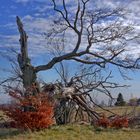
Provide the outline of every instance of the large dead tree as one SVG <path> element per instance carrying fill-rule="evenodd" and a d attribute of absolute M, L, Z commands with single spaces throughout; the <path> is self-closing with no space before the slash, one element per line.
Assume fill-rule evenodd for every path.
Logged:
<path fill-rule="evenodd" d="M 19 17 L 17 17 L 17 23 L 20 34 L 20 42 L 21 52 L 18 56 L 18 61 L 22 74 L 22 78 L 24 87 L 27 88 L 31 86 L 32 84 L 38 82 L 36 81 L 37 73 L 40 71 L 51 69 L 54 65 L 65 60 L 73 60 L 77 62 L 83 63 L 85 64 L 96 65 L 100 67 L 105 68 L 106 64 L 109 63 L 117 66 L 121 68 L 130 69 L 139 69 L 140 67 L 139 62 L 139 58 L 135 59 L 135 60 L 126 56 L 124 57 L 120 56 L 125 52 L 125 45 L 128 45 L 128 42 L 133 40 L 137 37 L 134 33 L 134 29 L 129 25 L 123 24 L 122 21 L 119 21 L 119 17 L 123 18 L 123 13 L 122 9 L 104 10 L 101 9 L 96 11 L 88 11 L 88 7 L 86 7 L 90 0 L 81 0 L 77 1 L 77 8 L 75 14 L 74 11 L 72 17 L 69 17 L 69 15 L 65 1 L 62 2 L 63 10 L 58 8 L 57 7 L 57 3 L 55 0 L 51 0 L 54 7 L 54 11 L 55 11 L 61 15 L 61 21 L 56 21 L 53 23 L 62 26 L 61 30 L 57 30 L 57 32 L 54 28 L 52 33 L 49 33 L 50 39 L 53 35 L 61 37 L 62 34 L 70 31 L 75 35 L 75 37 L 72 50 L 55 57 L 51 60 L 45 64 L 34 67 L 31 63 L 30 59 L 28 55 L 28 49 L 27 42 L 28 36 L 24 30 L 23 25 Z M 103 20 L 105 21 L 109 18 L 112 18 L 111 23 L 110 22 L 104 26 L 98 23 Z M 94 51 L 94 47 L 101 46 L 103 48 L 98 51 Z M 83 48 L 83 41 L 86 41 Z"/>
<path fill-rule="evenodd" d="M 69 8 L 65 0 L 62 1 L 62 8 L 59 9 L 59 6 L 57 6 L 57 1 L 52 0 L 53 7 L 55 12 L 62 16 L 57 20 L 55 19 L 51 30 L 45 34 L 48 42 L 48 46 L 51 46 L 51 51 L 55 49 L 52 47 L 56 43 L 60 42 L 58 47 L 62 48 L 54 55 L 50 61 L 43 65 L 36 66 L 36 67 L 31 64 L 31 61 L 28 55 L 28 45 L 27 43 L 28 37 L 23 27 L 23 25 L 19 17 L 17 17 L 17 22 L 18 28 L 20 35 L 20 46 L 21 50 L 19 55 L 18 53 L 18 62 L 20 67 L 21 73 L 21 77 L 23 81 L 24 88 L 27 89 L 33 85 L 33 84 L 37 85 L 37 73 L 41 71 L 48 70 L 55 66 L 55 64 L 60 63 L 65 60 L 69 60 L 88 65 L 91 65 L 91 69 L 93 66 L 97 66 L 100 68 L 105 68 L 107 64 L 111 64 L 116 66 L 121 69 L 140 69 L 139 58 L 135 59 L 129 56 L 125 55 L 125 51 L 126 47 L 130 42 L 134 41 L 139 38 L 135 33 L 135 29 L 131 25 L 124 24 L 125 20 L 122 20 L 125 16 L 122 9 L 107 9 L 89 10 L 87 5 L 90 4 L 90 0 L 80 0 L 74 3 L 77 7 L 76 11 L 68 11 Z M 92 116 L 98 118 L 98 114 L 91 109 L 87 104 L 86 99 L 81 95 L 86 94 L 93 104 L 95 104 L 90 97 L 89 93 L 95 89 L 106 94 L 111 97 L 111 95 L 107 88 L 113 88 L 119 86 L 114 83 L 108 83 L 107 80 L 110 76 L 110 74 L 107 78 L 100 80 L 96 84 L 94 80 L 82 85 L 86 82 L 82 79 L 88 76 L 93 76 L 98 72 L 93 70 L 93 72 L 88 73 L 84 73 L 80 77 L 80 75 L 73 77 L 69 82 L 64 79 L 67 87 L 73 87 L 78 94 L 72 94 L 70 98 L 74 101 L 84 109 Z M 67 43 L 71 43 L 72 47 L 69 49 L 67 49 Z M 101 24 L 103 20 L 105 24 Z M 63 102 L 67 97 L 61 101 Z M 68 39 L 71 42 L 67 42 Z"/>
<path fill-rule="evenodd" d="M 90 117 L 98 119 L 100 115 L 94 111 L 90 104 L 88 104 L 89 101 L 94 105 L 101 107 L 96 104 L 91 97 L 90 93 L 97 90 L 103 93 L 112 98 L 111 94 L 108 89 L 119 87 L 121 87 L 115 83 L 109 82 L 107 80 L 111 77 L 110 73 L 106 78 L 101 77 L 98 81 L 94 79 L 99 73 L 101 68 L 105 68 L 107 64 L 111 64 L 124 69 L 140 69 L 139 58 L 133 58 L 128 55 L 124 55 L 126 47 L 132 41 L 138 40 L 139 36 L 136 35 L 135 30 L 132 25 L 124 24 L 123 20 L 119 20 L 125 16 L 122 9 L 101 9 L 90 11 L 89 12 L 87 4 L 90 4 L 90 0 L 79 0 L 74 3 L 77 7 L 76 11 L 70 12 L 67 3 L 66 5 L 66 0 L 62 0 L 62 8 L 58 8 L 56 0 L 52 0 L 53 7 L 55 12 L 61 16 L 58 20 L 54 20 L 54 24 L 52 30 L 45 34 L 48 41 L 48 46 L 51 45 L 51 50 L 55 51 L 52 47 L 54 47 L 54 43 L 58 43 L 60 41 L 57 52 L 50 61 L 43 65 L 36 66 L 36 67 L 31 64 L 31 61 L 28 55 L 28 37 L 23 27 L 22 21 L 17 16 L 17 24 L 20 35 L 20 52 L 17 57 L 20 69 L 20 73 L 17 69 L 15 69 L 18 74 L 15 78 L 10 78 L 2 82 L 3 83 L 10 80 L 14 80 L 19 77 L 22 79 L 23 85 L 26 90 L 33 85 L 37 85 L 39 89 L 37 78 L 37 73 L 40 71 L 48 70 L 55 66 L 58 62 L 63 67 L 62 61 L 66 60 L 70 60 L 87 65 L 91 65 L 90 70 L 82 71 L 73 77 L 68 80 L 65 75 L 62 67 L 61 75 L 65 85 L 57 85 L 59 88 L 58 92 L 60 93 L 58 97 L 60 101 L 60 104 L 56 120 L 60 123 L 65 123 L 69 122 L 69 118 L 64 119 L 66 117 L 64 113 L 65 112 L 69 114 L 70 110 L 64 110 L 68 108 L 71 109 L 77 104 L 79 108 L 87 112 Z M 56 85 L 49 85 L 45 89 L 51 93 L 55 90 Z M 71 41 L 72 47 L 70 50 L 67 50 L 67 39 Z M 70 92 L 65 93 L 69 88 L 74 90 Z M 99 24 L 104 20 L 105 25 Z M 99 68 L 94 69 L 96 65 Z M 70 31 L 71 35 L 67 35 Z M 65 91 L 62 89 L 66 87 Z M 109 17 L 111 20 L 108 21 Z"/>
<path fill-rule="evenodd" d="M 61 40 L 60 43 L 60 45 L 65 44 L 63 47 L 65 47 L 66 51 L 60 52 L 51 59 L 50 61 L 43 65 L 36 66 L 36 67 L 31 64 L 31 61 L 28 55 L 28 37 L 23 27 L 23 25 L 19 17 L 17 17 L 17 22 L 18 28 L 20 35 L 20 52 L 18 55 L 18 62 L 20 67 L 21 73 L 21 78 L 23 82 L 23 85 L 26 90 L 34 84 L 38 86 L 37 77 L 38 72 L 51 69 L 55 64 L 60 63 L 65 60 L 70 60 L 88 65 L 97 66 L 100 68 L 105 68 L 107 64 L 111 64 L 124 69 L 140 69 L 139 58 L 135 59 L 131 57 L 124 54 L 126 47 L 130 42 L 134 41 L 139 38 L 135 33 L 135 29 L 131 26 L 124 23 L 121 19 L 125 16 L 122 9 L 113 9 L 107 10 L 101 9 L 90 11 L 88 9 L 87 4 L 90 4 L 90 0 L 79 0 L 75 3 L 77 7 L 76 11 L 69 13 L 68 7 L 65 0 L 62 1 L 62 8 L 58 9 L 57 2 L 58 1 L 52 0 L 53 7 L 55 12 L 61 16 L 58 20 L 54 20 L 54 24 L 52 29 L 50 32 L 46 33 L 48 41 L 48 45 L 54 46 L 55 41 Z M 91 102 L 95 104 L 93 100 L 88 96 L 90 92 L 94 89 L 101 91 L 111 97 L 110 93 L 108 92 L 107 88 L 113 88 L 117 86 L 117 85 L 111 83 L 107 83 L 107 80 L 110 76 L 95 83 L 95 81 L 91 81 L 90 83 L 83 85 L 83 77 L 90 76 L 96 74 L 96 70 L 88 74 L 84 74 L 87 76 L 80 75 L 73 77 L 67 84 L 68 87 L 73 86 L 76 94 L 71 94 L 71 97 L 67 96 L 70 98 L 80 106 L 87 111 L 89 115 L 98 118 L 98 114 L 87 105 L 87 101 L 83 98 L 83 94 L 86 94 Z M 67 39 L 71 41 L 72 48 L 67 50 Z M 103 20 L 105 24 L 100 24 Z M 68 33 L 72 33 L 69 36 Z M 62 36 L 64 38 L 62 41 Z"/>

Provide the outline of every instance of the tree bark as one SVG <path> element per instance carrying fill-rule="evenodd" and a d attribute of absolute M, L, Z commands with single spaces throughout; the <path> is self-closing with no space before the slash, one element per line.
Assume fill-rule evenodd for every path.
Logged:
<path fill-rule="evenodd" d="M 26 33 L 23 28 L 23 25 L 19 17 L 17 15 L 17 24 L 20 35 L 20 41 L 19 39 L 20 45 L 21 54 L 20 52 L 18 55 L 18 57 L 17 57 L 21 72 L 22 72 L 22 77 L 21 77 L 23 81 L 23 85 L 25 89 L 27 89 L 31 87 L 35 82 L 36 85 L 37 81 L 36 79 L 37 79 L 36 73 L 33 66 L 32 67 L 31 61 L 28 55 L 28 50 L 27 41 L 28 37 Z"/>

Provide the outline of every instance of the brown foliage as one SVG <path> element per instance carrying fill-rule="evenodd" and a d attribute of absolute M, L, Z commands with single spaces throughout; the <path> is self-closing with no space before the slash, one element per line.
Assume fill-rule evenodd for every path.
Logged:
<path fill-rule="evenodd" d="M 112 128 L 119 128 L 128 127 L 129 123 L 129 121 L 127 117 L 124 117 L 116 116 L 112 119 L 107 118 L 104 114 L 97 122 L 97 126 L 102 126 L 100 127 L 109 128 L 107 127 Z"/>
<path fill-rule="evenodd" d="M 97 121 L 97 125 L 99 126 L 103 126 L 102 127 L 106 128 L 110 126 L 110 122 L 108 118 L 104 115 Z"/>
<path fill-rule="evenodd" d="M 111 122 L 110 126 L 112 127 L 119 128 L 128 127 L 129 123 L 129 121 L 127 117 L 120 117 L 118 116 L 114 118 Z"/>
<path fill-rule="evenodd" d="M 48 94 L 40 93 L 36 95 L 31 95 L 24 97 L 26 96 L 20 96 L 19 93 L 15 92 L 10 92 L 10 96 L 14 98 L 15 100 L 15 102 L 13 103 L 11 103 L 11 105 L 7 107 L 2 109 L 7 116 L 14 121 L 11 122 L 11 126 L 14 127 L 25 129 L 37 130 L 45 128 L 47 128 L 53 124 L 54 123 L 53 116 L 53 104 L 49 99 L 47 95 Z"/>

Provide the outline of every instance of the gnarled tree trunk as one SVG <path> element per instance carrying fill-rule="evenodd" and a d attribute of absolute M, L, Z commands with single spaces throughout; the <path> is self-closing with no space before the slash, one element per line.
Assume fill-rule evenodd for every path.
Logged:
<path fill-rule="evenodd" d="M 26 90 L 34 84 L 37 84 L 37 80 L 36 80 L 37 78 L 36 73 L 33 66 L 32 67 L 31 61 L 28 55 L 27 41 L 28 37 L 25 31 L 24 31 L 22 22 L 21 22 L 19 17 L 17 15 L 17 21 L 18 29 L 20 34 L 20 38 L 19 42 L 20 40 L 21 53 L 18 54 L 18 61 L 20 68 L 20 69 L 22 73 L 22 77 L 21 77 L 23 81 L 23 85 Z"/>

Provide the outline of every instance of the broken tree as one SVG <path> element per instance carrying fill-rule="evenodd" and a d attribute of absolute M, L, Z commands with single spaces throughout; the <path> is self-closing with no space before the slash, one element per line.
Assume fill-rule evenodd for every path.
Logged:
<path fill-rule="evenodd" d="M 122 19 L 124 15 L 123 10 L 119 8 L 115 9 L 106 10 L 102 9 L 94 11 L 88 10 L 87 4 L 90 4 L 90 0 L 80 0 L 73 4 L 77 7 L 76 11 L 74 10 L 72 14 L 68 12 L 68 8 L 65 0 L 63 0 L 62 9 L 57 7 L 57 2 L 54 0 L 52 0 L 53 7 L 55 12 L 59 13 L 61 17 L 60 20 L 54 22 L 54 28 L 56 25 L 57 31 L 53 28 L 51 33 L 49 33 L 48 37 L 51 40 L 56 37 L 57 38 L 61 38 L 64 34 L 64 38 L 72 39 L 65 33 L 72 33 L 75 37 L 72 44 L 72 48 L 68 51 L 63 52 L 58 55 L 53 57 L 50 61 L 43 65 L 36 66 L 36 67 L 31 64 L 31 61 L 28 55 L 28 49 L 27 42 L 28 36 L 24 30 L 23 25 L 19 17 L 17 17 L 17 23 L 20 34 L 20 45 L 21 51 L 18 55 L 18 61 L 22 75 L 21 77 L 23 81 L 24 88 L 27 89 L 34 84 L 38 85 L 37 82 L 37 73 L 40 71 L 48 70 L 52 68 L 56 64 L 61 62 L 65 60 L 72 60 L 76 62 L 81 63 L 88 65 L 93 65 L 97 66 L 101 68 L 105 68 L 107 64 L 115 65 L 120 68 L 129 69 L 139 69 L 140 67 L 139 61 L 140 57 L 135 59 L 127 56 L 120 56 L 125 52 L 125 48 L 130 41 L 134 40 L 139 37 L 134 34 L 135 30 L 129 25 L 124 24 L 121 20 L 120 22 L 119 19 Z M 108 23 L 105 25 L 98 24 L 105 20 Z M 58 24 L 61 28 L 57 28 Z M 65 43 L 65 39 L 64 39 L 62 43 Z M 83 46 L 83 42 L 87 42 L 85 43 L 83 48 Z M 99 51 L 97 51 L 97 47 L 99 47 Z M 111 21 L 108 22 L 108 19 L 111 19 Z"/>

